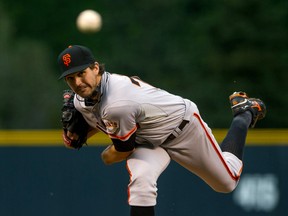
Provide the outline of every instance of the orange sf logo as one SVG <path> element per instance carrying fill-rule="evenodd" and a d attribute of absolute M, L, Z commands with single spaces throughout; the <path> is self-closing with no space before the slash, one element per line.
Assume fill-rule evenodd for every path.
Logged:
<path fill-rule="evenodd" d="M 62 59 L 64 64 L 68 67 L 71 62 L 71 55 L 70 54 L 67 54 L 63 55 Z"/>

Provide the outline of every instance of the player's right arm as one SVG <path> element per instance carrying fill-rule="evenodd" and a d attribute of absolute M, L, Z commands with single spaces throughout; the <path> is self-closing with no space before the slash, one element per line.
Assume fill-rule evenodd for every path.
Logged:
<path fill-rule="evenodd" d="M 74 148 L 72 147 L 71 146 L 71 141 L 77 141 L 79 139 L 79 135 L 78 134 L 74 132 L 74 133 L 67 130 L 68 131 L 63 130 L 63 135 L 62 137 L 64 145 L 68 148 Z M 89 127 L 87 134 L 87 139 L 91 137 L 97 133 L 99 132 L 99 130 L 95 128 Z"/>
<path fill-rule="evenodd" d="M 66 134 L 67 137 L 72 140 L 77 140 L 79 137 L 77 133 L 73 133 L 69 131 L 67 131 Z M 87 139 L 91 137 L 97 133 L 99 132 L 99 130 L 91 127 L 90 128 L 88 131 L 87 135 Z M 64 133 L 65 133 L 64 129 L 63 132 Z M 65 145 L 65 142 L 64 143 Z"/>

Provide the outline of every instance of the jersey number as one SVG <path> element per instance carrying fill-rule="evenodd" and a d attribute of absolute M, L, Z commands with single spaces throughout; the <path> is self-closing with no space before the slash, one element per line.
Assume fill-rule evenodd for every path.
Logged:
<path fill-rule="evenodd" d="M 140 79 L 137 77 L 129 77 L 131 81 L 134 85 L 136 85 L 140 87 L 140 83 L 136 80 L 135 79 L 135 78 Z"/>

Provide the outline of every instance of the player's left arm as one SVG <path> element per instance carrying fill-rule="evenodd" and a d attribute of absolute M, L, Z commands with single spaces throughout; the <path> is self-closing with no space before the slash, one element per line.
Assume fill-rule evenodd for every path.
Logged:
<path fill-rule="evenodd" d="M 134 149 L 133 147 L 133 150 L 123 152 L 117 151 L 114 144 L 110 144 L 101 154 L 102 160 L 106 165 L 109 165 L 115 163 L 120 162 L 127 159 L 127 157 L 131 155 L 133 153 Z"/>
<path fill-rule="evenodd" d="M 111 139 L 113 143 L 104 150 L 101 155 L 102 157 L 103 162 L 107 165 L 108 165 L 125 160 L 132 154 L 135 149 L 135 143 L 136 133 L 133 133 L 128 139 L 124 141 L 116 138 L 111 138 Z"/>
<path fill-rule="evenodd" d="M 108 165 L 125 160 L 132 154 L 135 148 L 136 140 L 136 132 L 138 128 L 136 121 L 136 117 L 141 110 L 139 109 L 139 105 L 131 101 L 128 100 L 124 102 L 122 101 L 113 103 L 113 106 L 107 107 L 106 108 L 102 119 L 106 127 L 106 130 L 113 143 L 113 144 L 107 147 L 102 153 L 102 159 L 104 163 Z"/>

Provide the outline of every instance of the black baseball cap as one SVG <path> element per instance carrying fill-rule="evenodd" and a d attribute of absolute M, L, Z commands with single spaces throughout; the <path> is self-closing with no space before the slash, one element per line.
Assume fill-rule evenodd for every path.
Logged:
<path fill-rule="evenodd" d="M 60 79 L 70 74 L 75 73 L 81 71 L 85 69 L 95 62 L 95 59 L 91 51 L 86 47 L 78 45 L 70 45 L 70 46 L 60 53 L 58 57 L 58 62 L 60 66 L 62 73 L 60 77 L 58 78 Z"/>

